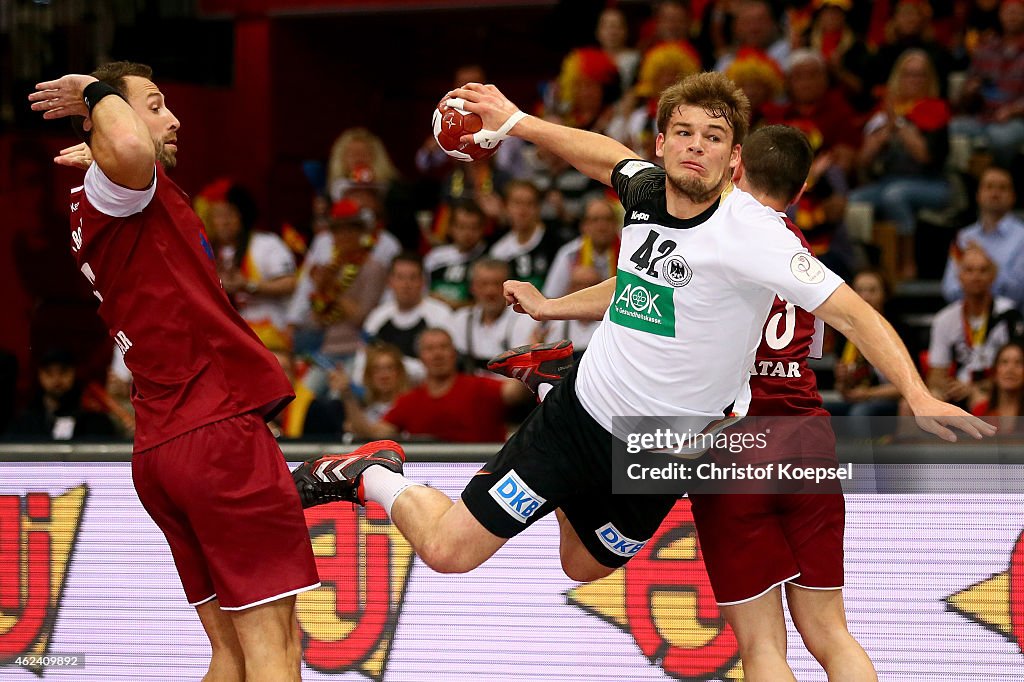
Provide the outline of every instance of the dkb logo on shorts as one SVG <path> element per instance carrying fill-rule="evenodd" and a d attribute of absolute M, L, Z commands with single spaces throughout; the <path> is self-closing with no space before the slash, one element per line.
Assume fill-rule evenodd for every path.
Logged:
<path fill-rule="evenodd" d="M 603 545 L 613 553 L 627 558 L 631 557 L 641 550 L 645 545 L 647 541 L 638 541 L 627 537 L 620 532 L 611 522 L 595 531 Z"/>
<path fill-rule="evenodd" d="M 535 513 L 540 506 L 544 504 L 547 500 L 536 493 L 518 476 L 514 470 L 511 470 L 489 490 L 490 495 L 513 517 L 524 523 Z"/>

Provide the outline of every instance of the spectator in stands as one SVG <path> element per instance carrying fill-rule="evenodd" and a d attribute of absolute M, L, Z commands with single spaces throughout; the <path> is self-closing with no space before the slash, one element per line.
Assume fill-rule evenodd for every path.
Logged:
<path fill-rule="evenodd" d="M 363 397 L 361 404 L 368 419 L 376 421 L 382 418 L 391 408 L 399 395 L 410 389 L 411 382 L 405 369 L 403 353 L 391 344 L 373 343 L 366 348 L 366 362 L 362 377 Z"/>
<path fill-rule="evenodd" d="M 331 204 L 330 200 L 326 195 L 317 193 L 312 196 L 311 203 L 311 213 L 310 228 L 309 232 L 311 240 L 321 233 L 329 233 L 330 229 L 330 216 Z"/>
<path fill-rule="evenodd" d="M 860 110 L 869 110 L 874 101 L 865 85 L 865 81 L 871 56 L 862 40 L 858 38 L 847 22 L 847 14 L 852 8 L 852 0 L 813 0 L 814 13 L 811 24 L 803 40 L 804 45 L 812 51 L 821 55 L 828 74 L 839 87 L 847 107 L 851 105 Z M 789 69 L 794 68 L 794 55 L 790 55 Z"/>
<path fill-rule="evenodd" d="M 646 159 L 655 159 L 654 147 L 657 134 L 656 123 L 658 98 L 662 90 L 678 80 L 701 70 L 701 60 L 695 48 L 686 39 L 659 43 L 644 53 L 635 87 L 628 91 L 617 106 L 617 111 L 607 131 L 608 135 L 618 140 Z"/>
<path fill-rule="evenodd" d="M 861 136 L 855 122 L 857 117 L 841 91 L 829 88 L 829 73 L 826 59 L 817 51 L 810 49 L 799 49 L 791 54 L 786 79 L 787 102 L 765 106 L 765 122 L 771 124 L 778 123 L 800 128 L 818 153 L 831 153 L 842 172 L 847 172 L 853 168 L 854 157 L 861 144 Z"/>
<path fill-rule="evenodd" d="M 781 67 L 788 65 L 790 42 L 781 34 L 769 2 L 762 0 L 740 0 L 734 6 L 733 42 L 728 52 L 720 56 L 713 70 L 725 73 L 741 48 L 751 48 L 764 52 Z"/>
<path fill-rule="evenodd" d="M 292 324 L 296 352 L 305 353 L 322 352 L 332 364 L 351 361 L 361 342 L 361 328 L 367 314 L 378 302 L 386 281 L 387 269 L 371 256 L 372 243 L 366 239 L 365 225 L 358 206 L 352 200 L 341 200 L 332 207 L 331 240 L 312 250 L 307 259 L 289 309 L 288 320 Z"/>
<path fill-rule="evenodd" d="M 962 37 L 959 41 L 959 46 L 969 55 L 973 55 L 976 49 L 990 40 L 999 37 L 1002 29 L 999 14 L 1001 0 L 974 0 L 966 7 L 962 27 Z"/>
<path fill-rule="evenodd" d="M 549 229 L 541 219 L 540 206 L 541 195 L 536 186 L 525 180 L 514 180 L 507 183 L 505 190 L 505 210 L 508 232 L 491 247 L 488 255 L 509 265 L 510 275 L 513 279 L 532 282 L 538 289 L 542 287 L 555 254 L 562 244 L 554 230 Z"/>
<path fill-rule="evenodd" d="M 471 264 L 484 255 L 487 248 L 484 238 L 486 217 L 476 202 L 466 199 L 454 204 L 451 208 L 451 219 L 448 231 L 451 243 L 437 246 L 430 250 L 424 258 L 423 267 L 427 275 L 430 294 L 454 309 L 471 304 L 472 300 L 469 289 L 469 273 Z"/>
<path fill-rule="evenodd" d="M 266 345 L 274 354 L 292 385 L 296 397 L 267 425 L 277 438 L 314 438 L 337 439 L 342 434 L 345 417 L 344 405 L 333 396 L 319 397 L 297 373 L 294 355 L 288 346 L 272 341 Z"/>
<path fill-rule="evenodd" d="M 329 391 L 327 399 L 341 406 L 345 414 L 355 418 L 345 418 L 343 426 L 344 433 L 358 435 L 356 424 L 377 423 L 391 409 L 398 395 L 407 392 L 412 384 L 406 370 L 407 359 L 397 347 L 384 343 L 372 343 L 366 347 L 364 363 L 359 373 L 360 382 L 353 382 L 343 365 L 339 365 L 329 374 Z M 423 367 L 418 357 L 414 362 Z"/>
<path fill-rule="evenodd" d="M 350 409 L 349 422 L 355 435 L 370 439 L 393 438 L 399 436 L 425 436 L 452 442 L 502 442 L 506 439 L 505 416 L 506 408 L 524 401 L 524 385 L 516 381 L 504 381 L 461 373 L 457 370 L 458 356 L 449 333 L 441 329 L 427 329 L 420 335 L 418 354 L 428 372 L 424 384 L 398 396 L 392 408 L 378 421 L 371 420 L 360 410 L 350 393 L 343 396 Z"/>
<path fill-rule="evenodd" d="M 548 231 L 548 235 L 560 244 L 575 237 L 575 226 L 583 212 L 585 197 L 595 191 L 604 191 L 604 186 L 579 171 L 559 157 L 534 145 L 526 145 L 523 151 L 524 165 L 528 170 L 527 174 L 519 177 L 533 185 L 541 195 L 539 215 Z M 546 116 L 546 120 L 561 122 L 556 117 Z"/>
<path fill-rule="evenodd" d="M 73 358 L 69 352 L 59 349 L 55 349 L 46 353 L 40 360 L 38 365 L 36 394 L 28 408 L 15 418 L 10 433 L 17 438 L 56 440 L 67 440 L 94 437 L 110 438 L 115 435 L 114 425 L 106 414 L 84 409 L 82 405 L 82 390 L 77 381 L 77 369 Z"/>
<path fill-rule="evenodd" d="M 614 61 L 620 76 L 620 84 L 621 92 L 625 92 L 634 82 L 640 58 L 640 52 L 634 48 L 630 47 L 629 38 L 629 28 L 627 20 L 621 9 L 610 5 L 601 11 L 596 28 L 595 36 L 600 48 Z"/>
<path fill-rule="evenodd" d="M 1024 144 L 1024 0 L 1003 0 L 998 11 L 1003 35 L 991 37 L 977 47 L 971 58 L 967 80 L 964 85 L 959 102 L 960 108 L 966 115 L 957 117 L 951 125 L 951 132 L 978 138 L 986 144 L 999 164 L 1008 168 Z"/>
<path fill-rule="evenodd" d="M 341 198 L 351 200 L 359 207 L 361 216 L 364 222 L 366 235 L 372 242 L 371 256 L 386 268 L 390 266 L 392 259 L 401 252 L 402 246 L 398 239 L 387 227 L 388 218 L 384 203 L 385 185 L 378 181 L 372 168 L 368 166 L 358 166 L 353 169 L 350 177 L 336 179 L 334 188 Z"/>
<path fill-rule="evenodd" d="M 260 227 L 255 200 L 245 188 L 227 179 L 220 179 L 208 185 L 197 198 L 197 210 L 204 219 L 216 260 L 223 287 L 242 316 L 258 334 L 267 333 L 271 327 L 279 333 L 285 332 L 287 325 L 286 317 L 288 305 L 297 283 L 295 258 L 291 250 L 279 236 Z"/>
<path fill-rule="evenodd" d="M 499 222 L 504 214 L 504 203 L 502 193 L 510 179 L 509 175 L 496 166 L 496 154 L 483 159 L 466 163 L 460 162 L 453 165 L 450 173 L 442 180 L 439 206 L 429 231 L 424 237 L 429 248 L 447 243 L 451 217 L 449 207 L 460 201 L 471 199 L 480 207 L 487 219 L 488 229 Z"/>
<path fill-rule="evenodd" d="M 968 404 L 974 395 L 988 391 L 990 387 L 989 376 L 996 350 L 1020 333 L 1021 317 L 1010 299 L 992 295 L 992 286 L 996 278 L 996 265 L 983 248 L 973 245 L 967 247 L 960 258 L 959 275 L 963 296 L 962 300 L 948 305 L 937 313 L 932 325 L 928 359 L 930 367 L 927 377 L 928 387 L 937 395 L 951 402 L 955 401 Z"/>
<path fill-rule="evenodd" d="M 388 286 L 393 295 L 390 299 L 373 309 L 367 316 L 363 327 L 364 335 L 370 341 L 389 344 L 396 347 L 411 361 L 416 362 L 416 339 L 425 328 L 446 328 L 451 324 L 452 310 L 442 302 L 425 296 L 425 281 L 422 262 L 418 256 L 409 252 L 403 252 L 392 262 L 388 279 Z M 411 372 L 417 379 L 423 376 L 422 368 Z"/>
<path fill-rule="evenodd" d="M 834 367 L 835 389 L 840 392 L 844 402 L 827 406 L 832 415 L 862 417 L 896 415 L 900 396 L 899 390 L 883 375 L 865 360 L 862 353 L 849 340 L 844 340 L 838 348 L 838 355 Z M 868 269 L 858 272 L 853 281 L 853 289 L 880 314 L 885 315 L 885 307 L 890 295 L 890 287 L 884 275 L 879 270 Z"/>
<path fill-rule="evenodd" d="M 899 0 L 894 7 L 891 17 L 885 28 L 886 40 L 877 50 L 870 62 L 865 73 L 869 80 L 868 86 L 877 99 L 881 95 L 878 91 L 885 83 L 886 77 L 894 71 L 899 60 L 908 50 L 915 49 L 924 51 L 937 76 L 937 96 L 945 94 L 948 77 L 954 66 L 951 55 L 946 48 L 934 40 L 931 28 L 932 9 L 927 0 Z M 888 86 L 891 90 L 891 80 Z"/>
<path fill-rule="evenodd" d="M 549 298 L 557 298 L 569 293 L 571 276 L 574 267 L 579 265 L 593 267 L 601 282 L 615 274 L 618 258 L 621 217 L 616 203 L 602 196 L 595 196 L 587 202 L 585 212 L 580 224 L 580 236 L 561 247 L 555 257 L 543 287 L 543 294 Z"/>
<path fill-rule="evenodd" d="M 520 315 L 516 323 L 515 337 L 529 343 L 549 343 L 568 338 L 573 342 L 573 357 L 578 363 L 600 323 L 600 320 L 554 320 L 539 322 L 527 315 Z M 573 293 L 597 284 L 607 279 L 592 265 L 575 264 L 571 266 L 566 294 Z"/>
<path fill-rule="evenodd" d="M 990 417 L 1011 417 L 1024 416 L 1024 345 L 1020 340 L 1007 343 L 996 352 L 993 368 L 992 386 L 988 395 L 972 406 L 972 413 L 977 416 Z M 1002 423 L 999 425 L 1005 428 L 1008 424 Z"/>
<path fill-rule="evenodd" d="M 800 129 L 805 134 L 815 153 L 815 159 L 807 180 L 807 188 L 789 211 L 792 220 L 801 228 L 814 254 L 833 270 L 844 276 L 850 276 L 855 257 L 843 221 L 847 203 L 846 196 L 849 190 L 848 173 L 853 166 L 856 152 L 860 145 L 860 134 L 854 123 L 856 116 L 840 90 L 828 88 L 828 72 L 824 57 L 811 49 L 798 49 L 791 54 L 787 80 L 788 102 L 781 104 L 774 103 L 764 106 L 764 123 L 769 124 L 782 124 Z"/>
<path fill-rule="evenodd" d="M 638 47 L 641 52 L 645 52 L 655 45 L 662 42 L 690 41 L 691 35 L 689 4 L 680 0 L 663 0 L 655 5 L 652 21 L 642 29 Z"/>
<path fill-rule="evenodd" d="M 726 75 L 742 89 L 750 102 L 751 110 L 751 129 L 755 128 L 763 121 L 763 107 L 774 102 L 782 95 L 785 84 L 785 77 L 779 65 L 763 51 L 755 48 L 743 47 L 738 50 L 726 71 Z"/>
<path fill-rule="evenodd" d="M 506 303 L 503 292 L 503 283 L 510 278 L 507 262 L 490 258 L 484 258 L 475 262 L 471 269 L 470 288 L 474 303 L 470 306 L 461 308 L 455 312 L 452 318 L 450 328 L 454 346 L 461 355 L 466 369 L 484 369 L 490 358 L 510 348 L 526 343 L 528 339 L 518 338 L 516 323 L 519 316 Z"/>
<path fill-rule="evenodd" d="M 320 422 L 332 430 L 327 434 L 307 434 L 312 435 L 329 435 L 335 438 L 354 433 L 355 428 L 353 419 L 349 417 L 354 415 L 356 422 L 377 422 L 389 411 L 398 395 L 407 391 L 410 383 L 405 367 L 406 359 L 396 347 L 383 343 L 372 343 L 366 348 L 365 361 L 360 370 L 361 383 L 353 382 L 343 364 L 338 365 L 328 374 L 328 394 L 314 402 L 324 406 L 329 410 L 325 414 L 331 421 Z M 422 363 L 416 358 L 416 363 L 422 367 Z"/>
<path fill-rule="evenodd" d="M 943 294 L 947 301 L 958 301 L 963 293 L 960 287 L 958 261 L 964 249 L 973 244 L 980 246 L 990 255 L 997 266 L 998 272 L 993 288 L 993 294 L 1013 300 L 1019 309 L 1024 309 L 1024 222 L 1011 212 L 1016 200 L 1012 175 L 1007 170 L 997 167 L 991 167 L 982 172 L 977 193 L 978 221 L 960 231 L 952 243 L 942 285 Z"/>
<path fill-rule="evenodd" d="M 553 112 L 560 116 L 564 125 L 604 133 L 613 114 L 613 105 L 621 95 L 621 77 L 614 61 L 600 48 L 584 47 L 573 50 L 563 61 L 556 88 L 557 98 L 553 105 Z"/>
<path fill-rule="evenodd" d="M 397 171 L 381 139 L 365 128 L 355 127 L 346 130 L 336 139 L 330 151 L 327 173 L 327 190 L 333 202 L 341 199 L 348 184 L 356 174 L 357 169 L 369 169 L 375 181 L 382 184 L 386 189 L 399 178 Z"/>
<path fill-rule="evenodd" d="M 901 55 L 891 74 L 886 95 L 864 129 L 865 138 L 857 162 L 863 172 L 875 180 L 850 192 L 849 200 L 869 203 L 887 219 L 894 222 L 899 236 L 898 266 L 901 278 L 914 279 L 917 271 L 914 253 L 915 212 L 922 208 L 941 208 L 948 202 L 949 184 L 944 175 L 944 166 L 948 151 L 948 124 L 950 117 L 948 106 L 938 95 L 938 81 L 928 55 L 923 50 L 913 49 Z"/>

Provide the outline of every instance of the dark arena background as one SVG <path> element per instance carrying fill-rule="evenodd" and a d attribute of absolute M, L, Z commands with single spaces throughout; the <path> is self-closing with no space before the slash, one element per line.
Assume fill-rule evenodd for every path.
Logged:
<path fill-rule="evenodd" d="M 448 241 L 454 205 L 470 197 L 484 208 L 488 243 L 509 229 L 504 184 L 526 178 L 541 187 L 538 218 L 566 242 L 580 235 L 585 201 L 603 196 L 622 214 L 614 195 L 523 144 L 471 165 L 447 160 L 431 139 L 430 116 L 463 67 L 475 66 L 525 112 L 612 135 L 645 156 L 652 148 L 647 82 L 666 43 L 688 41 L 697 69 L 735 55 L 732 76 L 759 99 L 754 122 L 786 123 L 804 130 L 818 154 L 816 185 L 792 212 L 817 256 L 851 284 L 859 272 L 875 272 L 890 291 L 882 308 L 928 379 L 936 314 L 952 300 L 947 265 L 960 256 L 957 233 L 979 220 L 988 200 L 979 189 L 989 166 L 1005 168 L 1012 183 L 1005 214 L 1020 224 L 1021 138 L 1005 149 L 953 125 L 943 132 L 932 178 L 945 183 L 934 200 L 913 206 L 911 235 L 861 194 L 881 161 L 860 164 L 865 129 L 884 102 L 903 48 L 921 47 L 930 57 L 937 93 L 954 120 L 979 112 L 966 101 L 983 46 L 1006 36 L 1013 76 L 1024 82 L 1024 41 L 1004 16 L 1024 3 L 957 0 L 609 2 L 626 23 L 614 78 L 591 59 L 604 2 L 592 0 L 0 0 L 0 473 L 0 682 L 201 680 L 209 662 L 209 644 L 182 591 L 166 541 L 138 500 L 132 483 L 130 379 L 96 310 L 98 302 L 71 255 L 67 195 L 84 173 L 52 163 L 61 150 L 79 143 L 66 121 L 44 121 L 26 101 L 37 83 L 118 59 L 147 63 L 181 126 L 174 180 L 191 198 L 216 246 L 209 209 L 231 185 L 252 197 L 256 229 L 281 237 L 299 274 L 339 200 L 360 191 L 373 196 L 377 233 L 390 232 L 398 249 L 423 256 Z M 303 648 L 302 680 L 444 681 L 583 680 L 744 680 L 737 642 L 715 603 L 687 499 L 681 499 L 656 534 L 623 569 L 585 586 L 566 577 L 559 564 L 557 521 L 546 517 L 465 577 L 437 574 L 421 562 L 378 505 L 330 504 L 305 512 L 322 586 L 297 598 Z M 1024 681 L 1024 440 L 1015 417 L 1003 417 L 998 445 L 952 447 L 925 436 L 847 434 L 857 484 L 847 486 L 844 595 L 850 628 L 885 681 Z M 896 416 L 900 408 L 882 376 L 850 389 L 854 357 L 837 334 L 828 333 L 821 358 L 812 362 L 826 407 L 836 415 Z M 259 336 L 281 358 L 297 388 L 340 405 L 339 394 L 365 391 L 362 366 L 307 347 L 285 328 Z M 407 475 L 454 497 L 501 443 L 451 442 L 423 433 L 409 439 Z M 273 426 L 290 467 L 326 450 L 343 452 L 368 439 L 345 414 L 315 434 L 284 417 Z M 827 87 L 812 106 L 799 108 L 794 72 L 812 60 L 803 51 L 830 51 Z M 742 51 L 743 5 L 767 6 L 772 28 L 754 54 Z M 789 622 L 788 661 L 799 681 L 827 679 Z M 334 144 L 352 129 L 365 129 L 370 155 L 350 163 Z M 1021 297 L 1006 289 L 1011 308 L 1024 302 L 1024 237 L 1016 255 L 989 254 L 1018 273 Z M 839 43 L 822 38 L 819 23 L 833 9 L 847 22 Z M 971 409 L 984 416 L 993 371 L 981 368 Z M 241 310 L 259 280 L 242 261 L 243 283 L 232 299 Z M 48 388 L 44 373 L 57 366 L 70 370 L 68 388 Z M 497 416 L 513 431 L 531 408 L 529 401 Z M 1018 108 L 1002 112 L 1024 130 L 1024 85 L 1017 85 Z M 587 78 L 601 87 L 595 109 L 582 105 Z"/>

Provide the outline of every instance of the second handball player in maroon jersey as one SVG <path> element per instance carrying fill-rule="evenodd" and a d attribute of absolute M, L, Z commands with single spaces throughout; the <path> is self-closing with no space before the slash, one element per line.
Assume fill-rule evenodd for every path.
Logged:
<path fill-rule="evenodd" d="M 320 584 L 298 495 L 280 450 L 265 423 L 293 397 L 292 389 L 276 360 L 232 308 L 216 274 L 213 255 L 202 224 L 185 195 L 164 172 L 175 165 L 179 122 L 169 109 L 147 66 L 119 61 L 100 68 L 90 76 L 70 75 L 38 85 L 30 100 L 46 119 L 76 116 L 92 156 L 82 185 L 71 192 L 71 250 L 100 303 L 98 310 L 133 375 L 132 400 L 136 410 L 136 432 L 132 463 L 133 478 L 140 500 L 167 539 L 189 603 L 195 607 L 213 648 L 208 680 L 299 680 L 301 665 L 294 596 Z"/>
<path fill-rule="evenodd" d="M 789 611 L 806 646 L 831 677 L 840 670 L 852 680 L 877 680 L 870 659 L 847 629 L 842 591 L 843 569 L 844 499 L 837 481 L 835 494 L 690 494 L 690 501 L 706 568 L 720 609 L 736 634 L 747 679 L 795 680 L 786 662 L 786 628 L 780 586 L 785 585 Z M 750 460 L 776 461 L 791 460 L 822 467 L 836 464 L 835 439 L 807 358 L 820 357 L 824 324 L 812 314 L 776 296 L 751 371 L 748 417 L 781 417 L 777 419 L 753 419 L 757 431 L 769 422 L 772 433 L 767 451 L 749 450 Z M 784 126 L 769 126 L 753 132 L 743 146 L 738 186 L 780 213 L 800 196 L 812 159 L 811 148 L 800 131 Z M 808 247 L 798 227 L 784 217 L 787 227 Z"/>

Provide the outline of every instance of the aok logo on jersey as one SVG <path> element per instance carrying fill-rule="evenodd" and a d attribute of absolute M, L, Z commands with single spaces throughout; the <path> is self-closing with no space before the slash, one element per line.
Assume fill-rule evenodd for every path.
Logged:
<path fill-rule="evenodd" d="M 298 619 L 305 635 L 304 659 L 309 668 L 330 673 L 342 673 L 355 670 L 374 680 L 381 680 L 386 668 L 413 561 L 413 549 L 389 521 L 383 509 L 375 504 L 364 509 L 346 505 L 330 505 L 307 510 L 306 515 L 322 587 L 300 594 L 297 599 Z"/>
<path fill-rule="evenodd" d="M 1007 570 L 994 575 L 946 598 L 947 608 L 1005 637 L 1012 642 L 1024 653 L 1024 532 L 1023 530 L 1010 553 L 1009 566 Z"/>
<path fill-rule="evenodd" d="M 615 294 L 610 312 L 610 320 L 619 325 L 662 336 L 675 337 L 675 313 L 673 297 L 673 288 L 651 283 L 632 274 L 619 269 L 617 273 Z"/>
<path fill-rule="evenodd" d="M 38 492 L 21 495 L 0 495 L 0 667 L 14 663 L 20 656 L 38 660 L 47 654 L 60 606 L 63 590 L 79 529 L 88 488 L 83 484 L 56 496 Z M 38 666 L 28 666 L 29 670 L 41 676 L 45 670 Z"/>
<path fill-rule="evenodd" d="M 704 565 L 688 500 L 680 500 L 651 539 L 636 551 L 629 563 L 604 579 L 572 589 L 566 594 L 569 602 L 629 633 L 647 659 L 676 679 L 692 682 L 711 680 L 743 680 L 737 641 L 718 609 Z"/>

